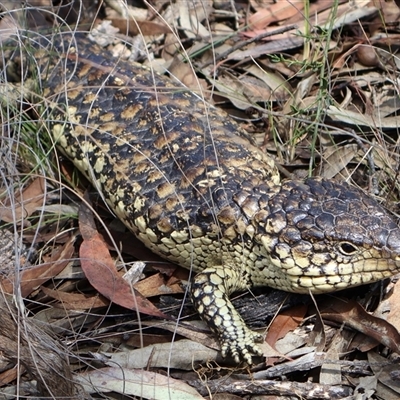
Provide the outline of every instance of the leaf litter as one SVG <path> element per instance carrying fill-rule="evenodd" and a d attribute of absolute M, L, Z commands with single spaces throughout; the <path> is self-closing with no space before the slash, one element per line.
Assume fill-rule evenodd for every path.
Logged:
<path fill-rule="evenodd" d="M 15 252 L 8 257 L 17 260 L 22 267 L 3 272 L 0 282 L 4 293 L 18 294 L 20 307 L 11 315 L 28 316 L 24 321 L 54 330 L 63 349 L 55 354 L 61 359 L 68 354 L 75 381 L 86 394 L 116 392 L 146 398 L 203 398 L 211 393 L 229 392 L 233 395 L 265 394 L 309 398 L 350 398 L 393 399 L 399 397 L 399 359 L 398 284 L 361 288 L 315 299 L 316 308 L 310 301 L 285 309 L 286 299 L 266 318 L 258 322 L 263 330 L 270 324 L 265 351 L 268 362 L 261 362 L 249 373 L 220 358 L 215 340 L 198 320 L 185 295 L 188 273 L 152 255 L 119 226 L 96 195 L 90 195 L 94 211 L 82 197 L 87 185 L 62 158 L 63 190 L 49 200 L 55 182 L 43 176 L 31 176 L 21 160 L 13 165 L 22 176 L 13 180 L 14 172 L 1 175 L 0 212 L 3 232 L 11 229 Z M 96 12 L 84 1 L 75 2 L 68 13 L 43 1 L 33 15 L 39 15 L 47 7 L 47 15 L 35 20 L 45 24 L 58 15 L 78 25 L 102 15 L 96 22 L 120 57 L 132 57 L 163 73 L 168 70 L 174 78 L 242 121 L 253 136 L 278 162 L 287 176 L 304 176 L 311 172 L 329 178 L 346 179 L 384 200 L 385 206 L 398 214 L 398 80 L 400 64 L 397 55 L 399 10 L 397 2 L 363 1 L 249 1 L 245 8 L 241 1 L 145 2 L 139 7 L 128 1 L 105 1 Z M 55 387 L 44 389 L 34 383 L 24 364 L 15 369 L 12 363 L 4 366 L 0 373 L 3 391 L 13 393 L 19 387 L 20 393 L 30 395 L 33 388 L 56 397 L 62 393 Z M 135 270 L 135 278 L 125 276 L 127 266 L 135 265 L 135 258 L 144 262 L 144 269 Z M 21 238 L 34 254 L 32 265 L 21 246 L 16 245 L 15 238 Z M 10 151 L 8 139 L 4 159 L 16 161 L 17 143 Z M 18 126 L 10 126 L 2 114 L 3 132 L 11 127 L 17 141 Z M 14 1 L 6 4 L 12 15 L 22 16 Z M 260 316 L 268 306 L 262 300 L 253 313 Z M 75 213 L 79 206 L 79 218 L 64 218 L 61 214 Z M 17 20 L 6 18 L 6 31 Z M 67 184 L 76 192 L 64 190 Z M 6 331 L 0 328 L 0 339 Z"/>

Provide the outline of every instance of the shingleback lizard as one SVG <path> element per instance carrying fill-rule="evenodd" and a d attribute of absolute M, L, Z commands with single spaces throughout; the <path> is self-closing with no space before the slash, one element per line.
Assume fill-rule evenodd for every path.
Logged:
<path fill-rule="evenodd" d="M 218 337 L 223 354 L 252 363 L 251 353 L 262 354 L 256 343 L 261 336 L 248 328 L 229 300 L 229 295 L 235 291 L 243 291 L 255 286 L 267 286 L 295 293 L 327 293 L 376 281 L 400 272 L 400 230 L 389 214 L 376 202 L 361 191 L 345 183 L 317 178 L 281 181 L 273 160 L 254 146 L 240 126 L 228 115 L 206 103 L 203 99 L 182 86 L 137 64 L 114 59 L 110 52 L 93 44 L 82 34 L 59 34 L 48 38 L 32 39 L 24 48 L 33 57 L 23 56 L 24 61 L 30 60 L 30 73 L 40 90 L 43 119 L 48 121 L 49 130 L 60 151 L 89 179 L 118 218 L 153 252 L 196 273 L 190 286 L 194 304 L 201 317 Z M 27 70 L 25 64 L 20 72 L 24 76 Z"/>

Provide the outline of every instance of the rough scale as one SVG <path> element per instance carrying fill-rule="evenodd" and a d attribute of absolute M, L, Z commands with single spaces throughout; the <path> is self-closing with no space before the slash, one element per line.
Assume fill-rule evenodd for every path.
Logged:
<path fill-rule="evenodd" d="M 296 293 L 325 293 L 376 281 L 394 274 L 400 270 L 400 232 L 396 223 L 384 209 L 364 193 L 344 183 L 313 178 L 302 181 L 287 180 L 282 182 L 271 158 L 252 145 L 238 124 L 223 112 L 208 105 L 202 98 L 176 83 L 136 64 L 114 59 L 111 53 L 94 45 L 83 35 L 58 34 L 51 38 L 31 40 L 33 59 L 25 55 L 24 62 L 30 61 L 31 81 L 29 86 L 44 96 L 39 100 L 45 108 L 43 116 L 58 147 L 89 179 L 116 215 L 148 248 L 163 257 L 197 273 L 192 283 L 192 296 L 196 309 L 219 338 L 223 354 L 251 363 L 251 354 L 262 354 L 255 343 L 261 336 L 248 329 L 228 299 L 232 291 L 243 291 L 254 286 L 268 286 Z"/>

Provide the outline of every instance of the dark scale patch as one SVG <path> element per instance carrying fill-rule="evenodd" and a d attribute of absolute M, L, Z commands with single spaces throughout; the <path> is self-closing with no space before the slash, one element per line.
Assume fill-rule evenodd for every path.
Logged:
<path fill-rule="evenodd" d="M 289 224 L 294 225 L 295 225 L 300 221 L 306 218 L 308 215 L 307 213 L 301 210 L 294 210 L 286 213 L 286 217 Z"/>
<path fill-rule="evenodd" d="M 349 204 L 350 203 L 334 198 L 328 200 L 324 202 L 323 207 L 323 211 L 327 213 L 330 213 L 334 215 L 340 215 L 348 212 Z M 320 214 L 319 210 L 317 214 Z"/>
<path fill-rule="evenodd" d="M 348 206 L 348 212 L 355 216 L 357 216 L 361 218 L 367 218 L 371 216 L 367 211 L 367 210 L 363 202 L 358 199 L 359 200 L 354 200 L 349 203 Z"/>
<path fill-rule="evenodd" d="M 311 256 L 314 252 L 313 247 L 313 245 L 306 241 L 299 240 L 297 243 L 292 246 L 291 247 L 293 253 L 296 253 L 297 256 L 303 257 L 307 257 Z"/>
<path fill-rule="evenodd" d="M 299 221 L 298 221 L 296 225 L 298 229 L 303 230 L 311 229 L 315 227 L 316 227 L 315 218 L 307 214 L 307 216 Z M 331 228 L 334 226 L 329 227 L 328 225 L 327 229 Z M 303 210 L 300 211 L 304 212 Z"/>
<path fill-rule="evenodd" d="M 329 245 L 327 241 L 325 240 L 319 240 L 315 241 L 312 241 L 315 254 L 319 254 L 320 255 L 322 254 L 326 261 L 327 262 L 332 258 Z"/>
<path fill-rule="evenodd" d="M 329 182 L 327 183 L 323 182 L 321 185 L 320 182 L 321 181 L 310 178 L 303 183 L 307 185 L 308 189 L 306 190 L 310 193 L 311 193 L 317 197 L 325 197 L 327 192 L 332 189 L 332 188 Z M 335 194 L 338 195 L 337 191 Z"/>
<path fill-rule="evenodd" d="M 333 229 L 335 223 L 335 219 L 333 215 L 331 213 L 323 212 L 315 218 L 315 223 L 320 229 L 325 230 Z"/>
<path fill-rule="evenodd" d="M 316 217 L 320 215 L 323 211 L 323 207 L 320 202 L 313 202 L 312 204 L 311 202 L 309 209 L 307 210 L 309 215 L 315 216 Z"/>
<path fill-rule="evenodd" d="M 281 235 L 282 240 L 287 243 L 292 245 L 300 241 L 301 239 L 301 234 L 299 230 L 295 227 L 288 227 L 282 231 L 280 237 Z"/>
<path fill-rule="evenodd" d="M 301 235 L 302 239 L 306 240 L 312 243 L 313 243 L 324 240 L 326 236 L 324 232 L 328 232 L 328 230 L 321 230 L 314 226 L 310 227 L 301 231 Z"/>

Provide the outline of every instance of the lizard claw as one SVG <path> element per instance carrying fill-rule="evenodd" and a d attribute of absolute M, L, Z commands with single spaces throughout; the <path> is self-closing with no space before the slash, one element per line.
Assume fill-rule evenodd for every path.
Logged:
<path fill-rule="evenodd" d="M 234 329 L 228 329 L 219 335 L 219 339 L 221 347 L 222 357 L 232 356 L 236 363 L 243 361 L 250 365 L 252 364 L 252 354 L 260 356 L 263 354 L 256 342 L 262 341 L 263 335 L 253 331 L 244 325 L 234 327 Z"/>

